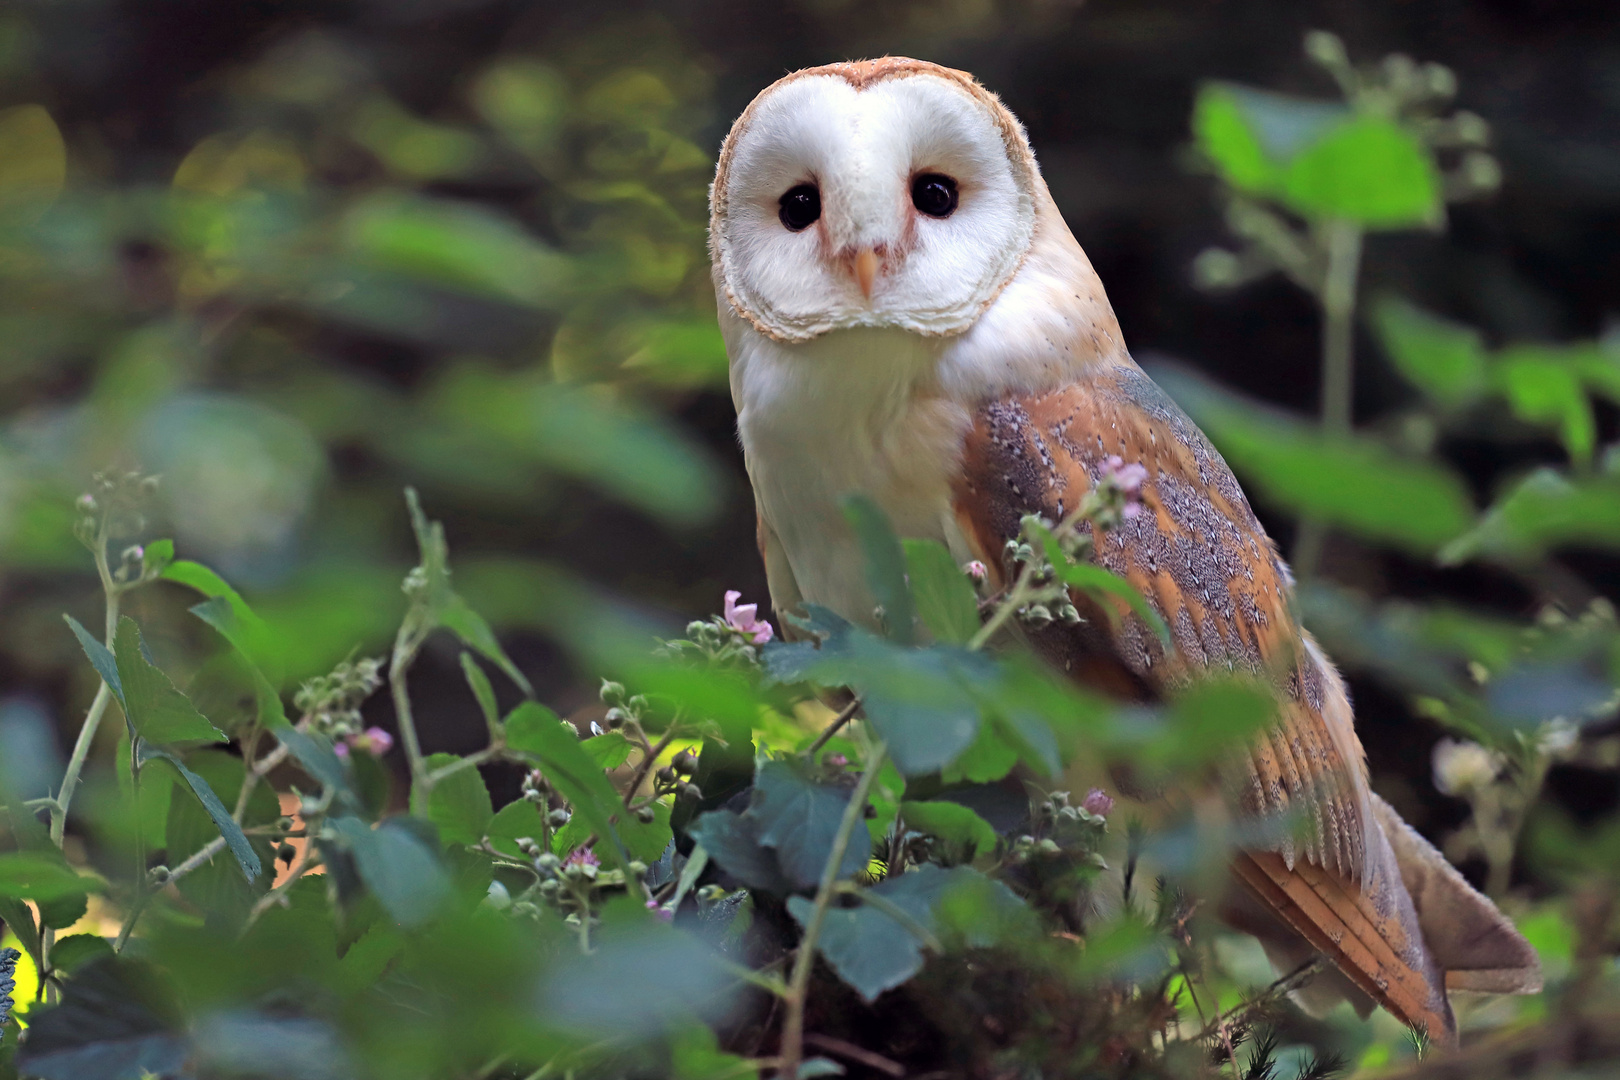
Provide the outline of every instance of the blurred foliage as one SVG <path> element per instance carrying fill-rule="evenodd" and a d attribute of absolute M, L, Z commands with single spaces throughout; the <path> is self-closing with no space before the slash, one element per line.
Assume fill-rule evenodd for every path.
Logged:
<path fill-rule="evenodd" d="M 1317 303 L 1325 327 L 1322 423 L 1283 413 L 1181 369 L 1155 370 L 1230 460 L 1263 509 L 1301 518 L 1299 613 L 1339 661 L 1432 724 L 1434 786 L 1460 810 L 1445 850 L 1470 865 L 1543 955 L 1547 994 L 1458 1006 L 1467 1049 L 1434 1059 L 1388 1016 L 1305 1018 L 1255 944 L 1214 922 L 1228 851 L 1255 827 L 1233 819 L 1206 782 L 1234 743 L 1271 720 L 1269 693 L 1217 679 L 1147 709 L 1092 696 L 1017 653 L 983 650 L 1001 626 L 1072 620 L 1077 591 L 1147 610 L 1131 587 L 1094 564 L 1081 522 L 1117 524 L 1127 493 L 1107 485 L 1068 522 L 1026 520 L 1008 555 L 1014 588 L 987 598 L 941 546 L 897 538 L 871 503 L 848 504 L 886 627 L 872 634 L 817 608 L 794 616 L 797 641 L 764 640 L 755 613 L 736 604 L 653 648 L 642 595 L 614 599 L 524 540 L 535 520 L 661 589 L 643 533 L 711 521 L 727 494 L 720 464 L 668 415 L 726 379 L 703 245 L 716 68 L 664 20 L 619 14 L 543 41 L 487 47 L 434 109 L 415 103 L 357 37 L 309 27 L 211 76 L 209 127 L 169 160 L 122 161 L 99 131 L 30 100 L 0 110 L 0 390 L 13 402 L 0 429 L 0 663 L 66 687 L 69 753 L 42 697 L 0 698 L 0 912 L 17 971 L 2 958 L 0 1077 L 467 1078 L 813 1075 L 1158 1076 L 1560 1075 L 1617 1061 L 1620 830 L 1611 812 L 1574 816 L 1545 793 L 1556 769 L 1615 786 L 1620 639 L 1613 607 L 1569 562 L 1620 541 L 1620 467 L 1608 411 L 1620 396 L 1615 342 L 1500 341 L 1391 294 L 1361 302 L 1362 251 L 1388 233 L 1442 230 L 1451 204 L 1491 193 L 1502 178 L 1483 119 L 1450 109 L 1456 78 L 1400 56 L 1360 69 L 1331 35 L 1312 34 L 1306 49 L 1340 93 L 1330 102 L 1212 81 L 1192 101 L 1190 134 L 1239 243 L 1196 260 L 1202 284 L 1232 288 L 1279 270 Z M 1536 597 L 1521 610 L 1357 590 L 1328 580 L 1335 543 L 1458 574 L 1500 575 Z M 1051 5 L 894 5 L 865 14 L 904 32 L 971 35 L 1016 16 L 1038 32 L 1056 19 Z M 562 720 L 512 640 L 535 630 L 601 683 L 600 702 Z M 1363 324 L 1411 394 L 1360 428 L 1350 407 L 1356 325 Z M 1481 484 L 1455 451 L 1460 441 L 1557 449 Z M 23 86 L 42 11 L 27 7 L 0 19 L 0 68 Z M 500 555 L 458 556 L 424 505 L 494 525 Z M 1166 798 L 1138 804 L 1091 787 L 1125 764 Z M 565 528 L 596 498 L 624 507 L 610 537 Z"/>

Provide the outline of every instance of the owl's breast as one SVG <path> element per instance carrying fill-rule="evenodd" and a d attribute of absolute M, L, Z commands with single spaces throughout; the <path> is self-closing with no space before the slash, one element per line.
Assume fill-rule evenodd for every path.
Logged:
<path fill-rule="evenodd" d="M 804 601 L 823 605 L 853 621 L 872 624 L 873 601 L 865 581 L 863 560 L 842 511 L 844 497 L 858 492 L 877 502 L 901 536 L 940 540 L 959 552 L 967 551 L 951 512 L 951 486 L 972 421 L 970 410 L 931 391 L 938 342 L 897 330 L 858 330 L 830 334 L 807 345 L 783 346 L 748 330 L 727 335 L 733 358 L 732 382 L 740 436 L 760 518 L 773 602 L 780 609 Z"/>

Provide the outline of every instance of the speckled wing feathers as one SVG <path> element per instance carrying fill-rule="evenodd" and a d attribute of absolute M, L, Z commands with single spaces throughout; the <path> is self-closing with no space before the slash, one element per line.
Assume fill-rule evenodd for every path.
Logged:
<path fill-rule="evenodd" d="M 1007 397 L 981 407 L 965 445 L 962 471 L 953 498 L 963 532 L 993 566 L 1005 541 L 1018 533 L 1020 517 L 1033 512 L 1058 521 L 1097 483 L 1110 454 L 1147 468 L 1140 512 L 1100 538 L 1097 561 L 1135 585 L 1170 629 L 1172 650 L 1122 604 L 1105 617 L 1088 618 L 1080 627 L 1055 626 L 1034 637 L 1035 647 L 1082 682 L 1145 701 L 1211 670 L 1241 671 L 1271 681 L 1280 691 L 1281 715 L 1275 728 L 1255 742 L 1239 772 L 1242 810 L 1278 824 L 1275 850 L 1240 854 L 1236 875 L 1261 902 L 1330 957 L 1360 989 L 1408 1022 L 1425 1024 L 1437 1039 L 1451 1035 L 1451 1016 L 1443 994 L 1443 978 L 1427 954 L 1392 854 L 1373 820 L 1359 742 L 1355 738 L 1343 684 L 1288 609 L 1292 581 L 1228 467 L 1200 431 L 1149 378 L 1132 364 L 1107 365 L 1051 393 Z M 1086 598 L 1075 597 L 1082 611 L 1101 616 Z"/>

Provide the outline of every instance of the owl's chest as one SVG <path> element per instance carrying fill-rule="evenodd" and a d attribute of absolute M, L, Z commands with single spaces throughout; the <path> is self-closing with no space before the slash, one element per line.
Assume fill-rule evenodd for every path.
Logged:
<path fill-rule="evenodd" d="M 873 332 L 830 335 L 822 349 L 785 351 L 766 345 L 734 361 L 733 384 L 741 439 L 758 510 L 780 550 L 775 567 L 767 551 L 773 599 L 779 607 L 801 600 L 824 605 L 855 621 L 869 622 L 872 608 L 861 557 L 842 510 L 844 497 L 860 492 L 878 503 L 901 536 L 939 540 L 963 550 L 951 507 L 951 481 L 959 470 L 962 444 L 971 422 L 968 410 L 930 390 L 929 343 L 908 333 Z"/>

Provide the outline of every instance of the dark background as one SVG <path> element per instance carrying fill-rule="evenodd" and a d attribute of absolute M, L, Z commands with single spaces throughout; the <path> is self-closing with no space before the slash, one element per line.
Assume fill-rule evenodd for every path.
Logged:
<path fill-rule="evenodd" d="M 292 42 L 331 41 L 408 113 L 451 125 L 470 124 L 468 80 L 497 56 L 539 56 L 574 74 L 679 55 L 687 65 L 678 123 L 711 159 L 731 119 L 767 83 L 798 67 L 891 52 L 970 70 L 1024 121 L 1056 200 L 1102 277 L 1136 357 L 1176 357 L 1251 395 L 1307 413 L 1317 404 L 1318 317 L 1308 297 L 1277 276 L 1221 296 L 1194 289 L 1189 268 L 1198 251 L 1226 239 L 1213 186 L 1188 155 L 1188 116 L 1199 81 L 1218 77 L 1310 96 L 1333 96 L 1328 79 L 1302 57 L 1301 38 L 1312 27 L 1337 31 L 1360 63 L 1397 51 L 1450 66 L 1459 78 L 1458 104 L 1490 122 L 1505 183 L 1491 200 L 1452 208 L 1447 232 L 1371 238 L 1362 285 L 1370 296 L 1389 290 L 1482 330 L 1490 342 L 1595 338 L 1610 328 L 1620 282 L 1620 6 L 1520 0 L 1437 0 L 1016 3 L 811 0 L 779 3 L 479 3 L 466 0 L 377 0 L 373 3 L 81 2 L 12 5 L 0 23 L 0 104 L 44 103 L 65 133 L 74 165 L 104 190 L 164 184 L 202 138 L 260 122 L 241 75 Z M 324 438 L 330 476 L 312 520 L 357 492 L 396 492 L 406 482 L 421 483 L 431 512 L 445 521 L 454 554 L 544 558 L 671 625 L 716 611 L 726 587 L 763 601 L 765 580 L 753 547 L 753 514 L 723 380 L 700 387 L 631 386 L 629 392 L 669 413 L 723 465 L 721 511 L 704 526 L 670 526 L 570 482 L 491 499 L 419 473 L 358 440 Z M 470 349 L 502 354 L 508 368 L 543 362 L 556 317 L 468 313 L 463 343 L 428 342 L 381 328 L 331 324 L 266 305 L 253 316 L 297 339 L 300 363 L 381 382 L 408 396 L 429 385 L 448 357 Z M 0 608 L 11 606 L 0 671 L 7 693 L 29 692 L 69 722 L 88 695 L 67 642 L 24 640 L 65 605 L 94 620 L 93 582 L 78 569 L 0 554 Z M 1378 683 L 1350 672 L 1376 786 L 1431 835 L 1461 821 L 1463 805 L 1433 793 L 1427 755 L 1439 732 Z M 1550 597 L 1533 583 L 1481 570 L 1449 572 L 1338 539 L 1329 546 L 1324 574 L 1371 595 L 1449 596 L 1517 618 Z M 484 203 L 565 249 L 578 240 L 553 194 L 566 184 L 495 169 L 492 174 L 422 180 L 422 192 Z M 66 346 L 4 373 L 0 410 L 16 421 L 92 396 L 102 374 L 97 349 Z M 429 749 L 473 750 L 484 736 L 448 646 L 428 651 L 415 679 Z M 564 712 L 590 705 L 594 683 L 551 639 L 510 619 L 510 648 L 543 697 Z M 1485 501 L 1508 473 L 1560 455 L 1552 442 L 1461 436 L 1443 448 Z M 1407 396 L 1365 333 L 1358 344 L 1357 423 L 1393 423 Z M 170 258 L 159 240 L 123 245 L 125 311 L 163 306 Z M 338 194 L 394 182 L 352 147 L 313 158 L 318 181 Z M 409 566 L 410 536 L 398 508 L 357 518 L 379 562 Z M 1565 769 L 1554 792 L 1581 811 L 1603 809 L 1613 786 Z M 253 394 L 255 383 L 227 359 L 191 375 L 197 385 Z M 679 295 L 703 318 L 707 266 L 698 258 Z M 1570 563 L 1606 592 L 1614 583 L 1608 563 L 1577 554 Z M 1286 552 L 1293 532 L 1287 518 L 1258 507 Z M 681 197 L 689 230 L 703 223 L 690 182 Z M 516 793 L 514 778 L 491 776 L 498 803 Z M 1613 439 L 1616 417 L 1600 411 L 1600 438 Z M 272 572 L 257 587 L 272 595 L 282 582 Z M 381 698 L 367 715 L 389 723 Z"/>

